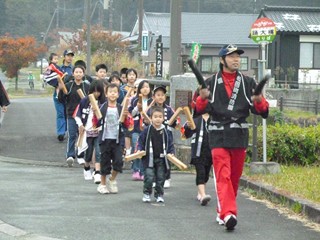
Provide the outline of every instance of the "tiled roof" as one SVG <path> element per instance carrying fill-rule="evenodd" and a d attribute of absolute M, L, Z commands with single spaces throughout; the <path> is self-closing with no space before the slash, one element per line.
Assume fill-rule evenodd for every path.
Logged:
<path fill-rule="evenodd" d="M 261 11 L 259 17 L 266 17 L 274 21 L 277 27 L 277 31 L 282 32 L 302 32 L 307 33 L 320 32 L 320 8 L 312 7 L 293 7 L 271 6 L 265 6 Z"/>
<path fill-rule="evenodd" d="M 199 42 L 203 45 L 215 45 L 220 46 L 227 43 L 233 43 L 239 45 L 252 46 L 256 44 L 248 37 L 250 33 L 251 26 L 257 18 L 258 14 L 247 14 L 225 13 L 189 13 L 183 12 L 181 19 L 181 40 L 182 44 L 186 44 L 195 42 Z M 150 31 L 156 35 L 161 35 L 164 37 L 170 37 L 170 13 L 154 13 L 146 12 L 144 19 L 144 30 Z"/>

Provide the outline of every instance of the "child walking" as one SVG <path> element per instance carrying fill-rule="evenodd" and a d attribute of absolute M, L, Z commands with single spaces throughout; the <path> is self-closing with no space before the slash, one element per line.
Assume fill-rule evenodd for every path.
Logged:
<path fill-rule="evenodd" d="M 89 88 L 89 84 L 83 82 L 83 76 L 85 71 L 82 66 L 74 66 L 73 72 L 74 80 L 67 82 L 65 86 L 67 90 L 67 94 L 64 94 L 62 90 L 62 85 L 59 81 L 59 93 L 58 98 L 61 103 L 65 103 L 66 107 L 67 121 L 67 125 L 68 139 L 67 146 L 66 161 L 69 167 L 73 167 L 75 157 L 76 157 L 75 145 L 78 134 L 78 128 L 74 117 L 76 113 L 75 111 L 81 99 L 77 91 L 80 88 L 84 94 L 87 95 Z M 81 157 L 77 159 L 79 164 L 84 164 L 84 159 Z"/>
<path fill-rule="evenodd" d="M 207 125 L 209 117 L 207 113 L 194 118 L 194 122 L 197 128 L 193 130 L 190 128 L 190 124 L 188 121 L 184 126 L 184 134 L 186 138 L 191 138 L 191 164 L 195 165 L 196 173 L 196 183 L 198 190 L 197 198 L 202 206 L 205 206 L 211 200 L 211 196 L 206 194 L 206 190 L 205 186 L 208 181 L 211 168 L 212 162 L 211 150 L 209 144 Z"/>
<path fill-rule="evenodd" d="M 142 159 L 144 170 L 144 178 L 143 195 L 142 202 L 150 202 L 151 198 L 153 181 L 155 180 L 156 185 L 155 186 L 154 197 L 156 198 L 156 202 L 163 203 L 164 201 L 163 194 L 164 196 L 164 185 L 166 173 L 169 168 L 168 161 L 166 155 L 170 153 L 174 154 L 174 148 L 172 134 L 170 134 L 163 124 L 164 118 L 164 111 L 162 107 L 156 106 L 152 106 L 150 113 L 152 124 L 145 128 L 141 133 L 138 140 L 137 152 L 142 151 L 146 151 L 146 155 Z"/>
<path fill-rule="evenodd" d="M 98 139 L 99 132 L 100 128 L 97 127 L 98 123 L 98 120 L 94 113 L 93 109 L 88 96 L 87 96 L 80 101 L 80 102 L 75 120 L 79 128 L 79 135 L 84 134 L 86 135 L 87 148 L 85 153 L 84 174 L 84 180 L 90 180 L 94 179 L 94 183 L 98 184 L 101 182 L 100 165 L 100 149 Z M 94 80 L 90 85 L 89 94 L 93 94 L 99 105 L 105 102 L 104 85 L 102 81 L 98 80 Z M 93 177 L 90 166 L 90 163 L 93 157 L 93 153 L 95 153 L 95 164 L 94 162 L 95 169 Z"/>
<path fill-rule="evenodd" d="M 153 89 L 153 98 L 155 102 L 154 105 L 162 107 L 164 111 L 164 121 L 163 123 L 166 128 L 173 139 L 173 132 L 172 134 L 173 129 L 177 126 L 178 120 L 174 121 L 172 125 L 168 126 L 168 122 L 174 113 L 174 112 L 173 108 L 165 103 L 166 101 L 166 87 L 161 85 Z M 164 184 L 164 188 L 170 188 L 171 184 L 171 165 L 169 161 L 169 168 L 166 174 L 166 179 Z M 150 108 L 147 114 L 150 115 Z"/>
<path fill-rule="evenodd" d="M 152 95 L 150 88 L 149 82 L 145 80 L 142 80 L 138 85 L 136 95 L 132 98 L 131 103 L 129 107 L 129 112 L 132 116 L 134 121 L 134 127 L 132 133 L 132 142 L 131 146 L 132 150 L 131 149 L 131 154 L 135 152 L 138 138 L 143 126 L 142 123 L 143 117 L 141 114 L 142 111 L 147 111 L 148 103 L 151 99 Z M 132 165 L 132 179 L 135 180 L 142 180 L 144 179 L 143 172 L 143 168 L 142 164 L 141 159 L 134 159 Z M 140 93 L 142 97 L 142 103 L 143 104 L 139 103 L 139 97 Z"/>
<path fill-rule="evenodd" d="M 106 92 L 107 100 L 100 108 L 102 116 L 100 123 L 102 127 L 102 129 L 99 134 L 99 140 L 101 155 L 101 182 L 98 187 L 97 191 L 102 194 L 113 193 L 118 193 L 118 188 L 116 180 L 117 175 L 122 172 L 123 160 L 122 161 L 123 146 L 124 140 L 123 129 L 128 127 L 129 123 L 127 118 L 128 110 L 124 109 L 123 114 L 124 112 L 125 119 L 124 123 L 120 123 L 120 115 L 122 110 L 122 106 L 116 102 L 119 95 L 119 87 L 114 84 L 109 84 L 106 88 Z"/>

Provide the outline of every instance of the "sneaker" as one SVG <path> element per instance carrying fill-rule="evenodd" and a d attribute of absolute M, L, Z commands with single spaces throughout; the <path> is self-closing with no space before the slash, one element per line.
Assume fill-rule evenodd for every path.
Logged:
<path fill-rule="evenodd" d="M 201 201 L 201 195 L 199 193 L 196 198 L 198 201 Z"/>
<path fill-rule="evenodd" d="M 211 200 L 211 196 L 209 195 L 205 195 L 202 199 L 201 197 L 200 204 L 201 202 L 201 206 L 206 206 L 209 201 Z"/>
<path fill-rule="evenodd" d="M 85 160 L 82 158 L 77 158 L 77 161 L 79 165 L 84 165 L 85 164 Z"/>
<path fill-rule="evenodd" d="M 111 181 L 108 177 L 107 182 L 107 187 L 110 193 L 118 193 L 118 189 L 116 180 Z"/>
<path fill-rule="evenodd" d="M 97 173 L 93 175 L 94 183 L 96 184 L 100 184 L 101 182 L 101 174 Z"/>
<path fill-rule="evenodd" d="M 237 220 L 235 215 L 228 215 L 224 218 L 224 222 L 225 224 L 226 230 L 234 230 L 234 228 L 237 224 Z"/>
<path fill-rule="evenodd" d="M 164 200 L 162 196 L 159 196 L 156 198 L 156 202 L 159 203 L 164 203 Z"/>
<path fill-rule="evenodd" d="M 84 168 L 83 172 L 85 181 L 86 180 L 92 180 L 92 176 L 90 168 L 89 170 L 85 170 Z"/>
<path fill-rule="evenodd" d="M 74 162 L 74 158 L 72 157 L 68 157 L 66 161 L 68 166 L 68 167 L 72 167 Z"/>
<path fill-rule="evenodd" d="M 144 202 L 150 202 L 151 200 L 150 195 L 148 194 L 144 194 L 142 200 Z"/>
<path fill-rule="evenodd" d="M 61 142 L 64 140 L 64 135 L 58 135 L 57 139 Z"/>
<path fill-rule="evenodd" d="M 97 191 L 101 194 L 108 194 L 109 192 L 106 185 L 103 185 L 99 184 L 98 188 L 97 186 Z"/>
<path fill-rule="evenodd" d="M 140 173 L 138 172 L 134 172 L 132 175 L 132 180 L 136 181 L 139 180 L 140 180 Z"/>
<path fill-rule="evenodd" d="M 219 214 L 217 214 L 216 221 L 219 225 L 224 225 L 224 221 L 221 219 Z"/>
<path fill-rule="evenodd" d="M 172 181 L 170 179 L 166 179 L 168 180 L 165 180 L 164 185 L 165 190 L 166 189 L 170 188 L 171 184 L 170 182 Z"/>

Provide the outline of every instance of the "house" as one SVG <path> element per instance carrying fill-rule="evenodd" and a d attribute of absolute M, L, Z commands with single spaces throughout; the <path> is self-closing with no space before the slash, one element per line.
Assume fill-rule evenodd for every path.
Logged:
<path fill-rule="evenodd" d="M 320 8 L 312 7 L 291 7 L 265 6 L 261 11 L 258 18 L 266 17 L 270 19 L 276 24 L 277 32 L 275 39 L 272 43 L 267 46 L 268 59 L 267 66 L 276 77 L 276 83 L 283 83 L 283 80 L 287 81 L 293 89 L 307 85 L 318 84 L 320 83 Z"/>
<path fill-rule="evenodd" d="M 181 55 L 184 66 L 190 54 L 192 43 L 196 42 L 202 45 L 200 56 L 198 63 L 199 67 L 203 74 L 211 74 L 219 69 L 219 59 L 218 54 L 221 47 L 227 43 L 235 44 L 240 48 L 244 49 L 245 53 L 241 57 L 241 71 L 245 74 L 253 76 L 257 67 L 257 61 L 259 54 L 259 45 L 255 43 L 249 37 L 251 26 L 257 18 L 257 14 L 216 13 L 193 13 L 183 12 L 181 15 Z M 149 35 L 149 55 L 142 57 L 145 69 L 146 76 L 154 76 L 155 63 L 156 59 L 155 42 L 161 38 L 163 45 L 163 76 L 167 75 L 169 70 L 170 48 L 170 13 L 163 13 L 145 12 L 143 19 L 143 30 L 148 31 Z M 139 25 L 137 20 L 131 32 L 129 37 L 124 39 L 131 42 L 132 49 L 136 49 L 139 31 Z"/>

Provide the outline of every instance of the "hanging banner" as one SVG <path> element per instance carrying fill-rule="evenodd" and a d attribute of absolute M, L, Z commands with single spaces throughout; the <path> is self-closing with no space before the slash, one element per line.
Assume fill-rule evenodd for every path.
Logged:
<path fill-rule="evenodd" d="M 201 44 L 197 43 L 193 43 L 191 48 L 191 52 L 190 57 L 191 58 L 193 59 L 196 64 L 198 60 L 200 55 L 201 48 Z"/>
<path fill-rule="evenodd" d="M 148 31 L 142 31 L 142 35 L 141 48 L 141 56 L 148 56 L 149 54 L 149 36 Z"/>
<path fill-rule="evenodd" d="M 163 43 L 161 42 L 157 42 L 156 45 L 156 77 L 158 78 L 162 78 L 163 76 L 162 77 L 163 67 Z"/>

